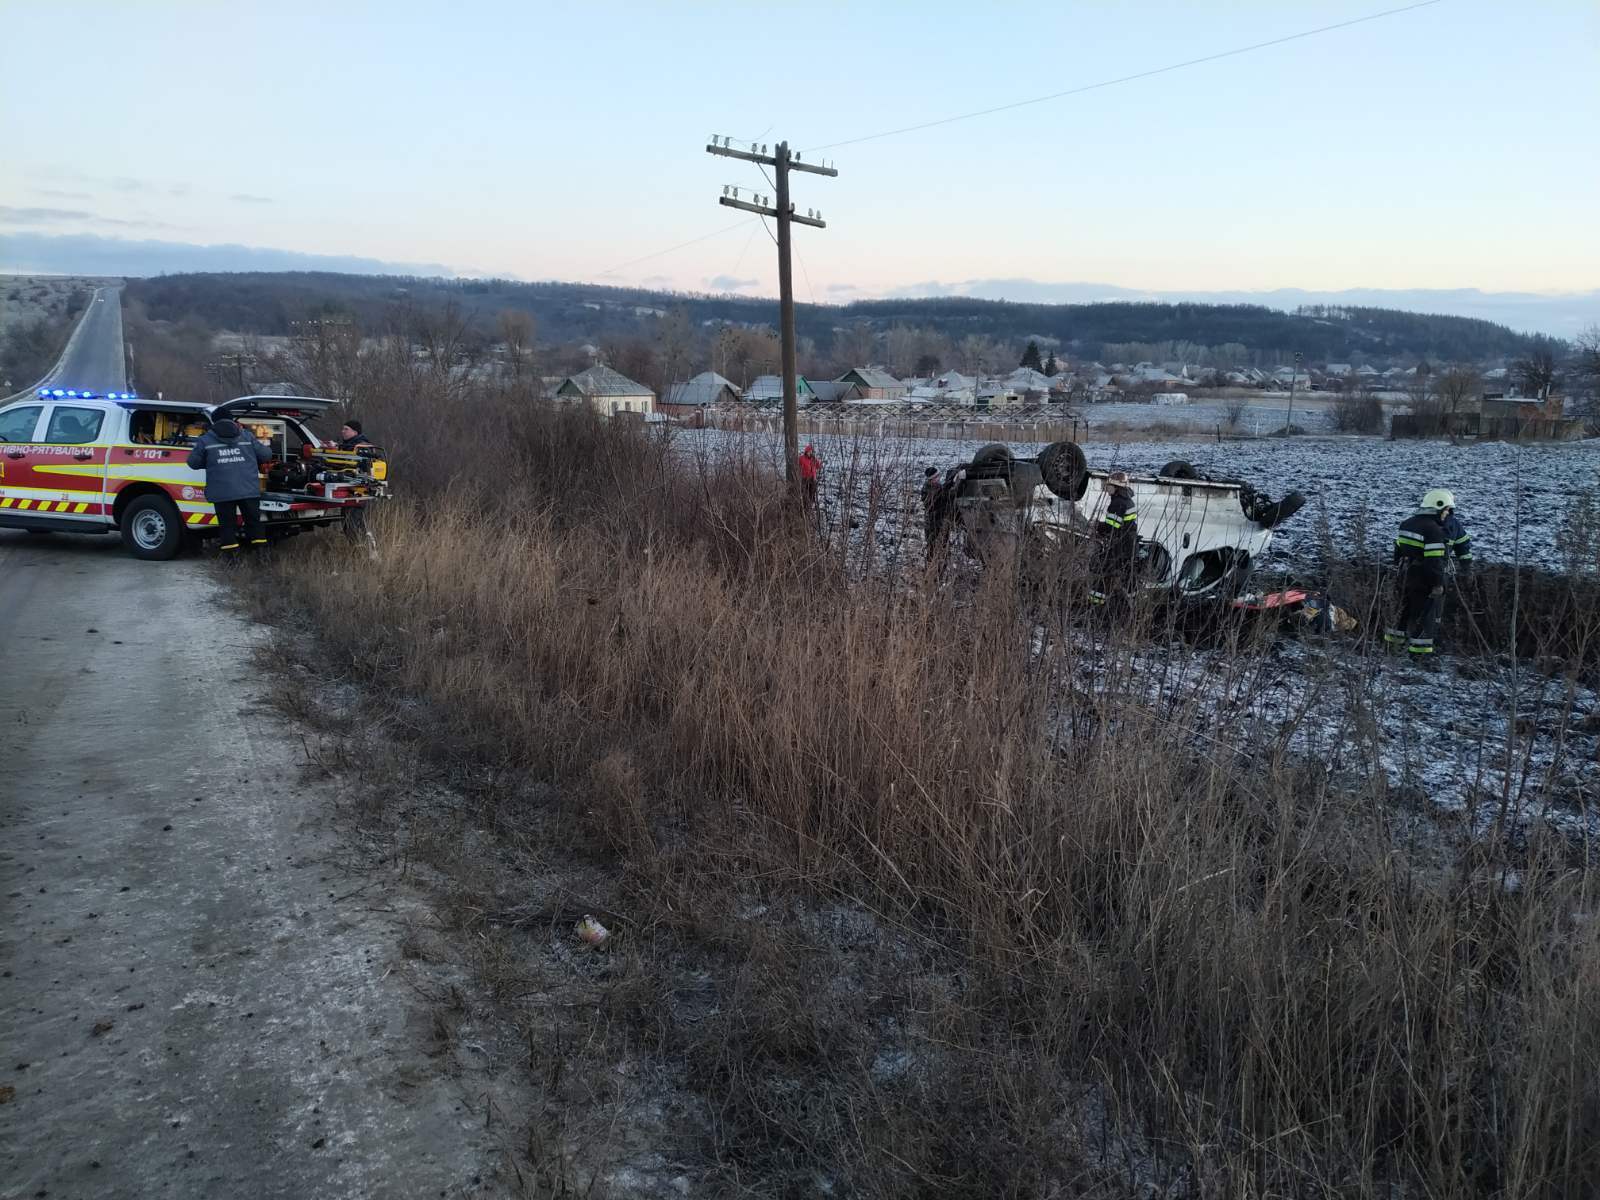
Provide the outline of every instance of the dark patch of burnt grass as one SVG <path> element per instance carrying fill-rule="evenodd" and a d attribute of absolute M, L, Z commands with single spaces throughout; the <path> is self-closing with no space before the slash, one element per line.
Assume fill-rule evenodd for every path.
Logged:
<path fill-rule="evenodd" d="M 481 398 L 486 411 L 514 422 L 551 478 L 499 458 L 493 491 L 453 482 L 383 515 L 377 564 L 330 546 L 298 547 L 246 583 L 267 617 L 315 629 L 306 682 L 359 680 L 367 717 L 413 766 L 370 808 L 393 826 L 398 859 L 425 858 L 450 888 L 449 931 L 501 1003 L 543 1104 L 528 1122 L 530 1173 L 652 1195 L 681 1172 L 729 1194 L 978 1195 L 1582 1195 L 1596 1179 L 1600 969 L 1593 872 L 1531 849 L 1517 857 L 1522 887 L 1484 889 L 1475 881 L 1510 848 L 1474 841 L 1445 869 L 1421 870 L 1396 835 L 1380 789 L 1347 791 L 1288 762 L 1279 743 L 1245 745 L 1221 715 L 1157 713 L 1081 684 L 1079 641 L 1038 624 L 1003 579 L 984 580 L 960 601 L 920 581 L 851 583 L 815 547 L 771 481 L 739 461 L 689 469 L 641 431 L 535 407 L 510 413 Z M 1136 672 L 1150 630 L 1134 629 L 1097 659 L 1100 673 Z M 617 930 L 609 951 L 581 951 L 570 926 L 591 911 Z"/>

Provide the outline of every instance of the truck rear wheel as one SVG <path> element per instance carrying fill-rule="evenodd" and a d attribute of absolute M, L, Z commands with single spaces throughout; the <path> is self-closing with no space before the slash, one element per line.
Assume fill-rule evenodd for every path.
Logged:
<path fill-rule="evenodd" d="M 123 545 L 134 557 L 152 561 L 167 561 L 176 557 L 183 547 L 184 527 L 176 506 L 166 496 L 150 494 L 135 498 L 122 513 L 119 523 Z"/>

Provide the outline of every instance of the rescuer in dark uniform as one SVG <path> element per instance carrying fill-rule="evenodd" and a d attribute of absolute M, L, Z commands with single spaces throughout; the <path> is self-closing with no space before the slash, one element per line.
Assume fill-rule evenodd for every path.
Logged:
<path fill-rule="evenodd" d="M 1106 510 L 1095 530 L 1096 540 L 1095 584 L 1090 593 L 1091 604 L 1105 605 L 1113 594 L 1124 596 L 1134 573 L 1138 548 L 1137 513 L 1130 481 L 1126 472 L 1116 471 L 1107 476 L 1105 485 L 1110 494 Z"/>
<path fill-rule="evenodd" d="M 230 418 L 221 418 L 196 440 L 186 459 L 189 469 L 206 472 L 205 497 L 213 504 L 218 520 L 220 550 L 226 556 L 235 557 L 241 546 L 240 517 L 243 521 L 243 538 L 253 548 L 260 549 L 268 545 L 260 511 L 260 467 L 271 460 L 271 450 Z"/>
<path fill-rule="evenodd" d="M 1447 556 L 1453 544 L 1446 523 L 1452 518 L 1455 505 L 1453 494 L 1446 489 L 1433 489 L 1425 494 L 1416 514 L 1401 522 L 1391 560 L 1397 569 L 1396 587 L 1398 612 L 1395 622 L 1385 630 L 1384 641 L 1389 648 L 1405 647 L 1412 662 L 1436 670 L 1435 643 L 1443 602 Z M 1459 555 L 1463 560 L 1470 561 L 1470 542 L 1462 528 Z"/>
<path fill-rule="evenodd" d="M 363 433 L 362 424 L 359 420 L 352 419 L 345 422 L 340 431 L 339 449 L 347 451 L 356 449 L 361 446 L 369 446 L 373 444 Z"/>

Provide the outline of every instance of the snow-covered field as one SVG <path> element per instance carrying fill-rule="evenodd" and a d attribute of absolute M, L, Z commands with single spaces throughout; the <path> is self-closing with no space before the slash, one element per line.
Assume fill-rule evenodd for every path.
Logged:
<path fill-rule="evenodd" d="M 1219 651 L 1179 647 L 1146 652 L 1137 666 L 1135 694 L 1179 713 L 1214 713 L 1237 725 L 1241 744 L 1277 746 L 1302 762 L 1317 763 L 1346 786 L 1370 792 L 1381 784 L 1392 802 L 1407 805 L 1429 821 L 1454 823 L 1462 835 L 1481 836 L 1502 818 L 1507 829 L 1525 834 L 1540 824 L 1568 838 L 1593 838 L 1600 829 L 1600 698 L 1593 688 L 1496 658 L 1444 663 L 1440 673 L 1429 673 L 1378 651 L 1370 655 L 1338 638 L 1285 639 L 1272 643 L 1264 661 L 1230 673 Z"/>
<path fill-rule="evenodd" d="M 1560 562 L 1557 537 L 1575 502 L 1600 494 L 1600 440 L 1522 445 L 1322 436 L 1225 442 L 1185 441 L 1097 441 L 1092 434 L 1082 443 L 1091 466 L 1152 473 L 1174 458 L 1188 460 L 1203 474 L 1242 479 L 1276 498 L 1293 489 L 1307 496 L 1307 507 L 1277 530 L 1265 570 L 1312 571 L 1322 561 L 1325 535 L 1340 558 L 1388 557 L 1395 526 L 1413 511 L 1418 498 L 1429 488 L 1446 487 L 1454 491 L 1480 560 L 1555 566 Z M 920 484 L 925 466 L 945 467 L 968 460 L 982 443 L 954 439 L 814 437 L 825 464 L 825 490 L 837 505 L 841 486 L 881 470 L 903 487 L 894 501 L 901 506 Z M 782 442 L 773 435 L 694 430 L 675 434 L 685 447 L 712 454 L 736 441 L 778 464 Z M 1030 455 L 1042 448 L 1039 443 L 1010 443 L 1016 455 Z M 851 509 L 861 508 L 864 500 L 853 495 Z"/>
<path fill-rule="evenodd" d="M 1282 428 L 1291 416 L 1286 397 L 1251 401 L 1244 409 L 1236 428 L 1229 430 L 1227 401 L 1210 400 L 1171 407 L 1144 403 L 1111 403 L 1087 406 L 1078 409 L 1078 415 L 1087 423 L 1089 439 L 1104 437 L 1100 430 L 1112 425 L 1124 425 L 1138 430 L 1167 425 L 1185 435 L 1214 435 L 1218 428 L 1244 435 L 1263 435 Z M 1310 433 L 1332 432 L 1332 409 L 1324 397 L 1310 401 L 1297 397 L 1292 413 L 1293 425 Z"/>
<path fill-rule="evenodd" d="M 1600 835 L 1600 695 L 1592 688 L 1498 658 L 1446 659 L 1436 676 L 1336 639 L 1279 642 L 1242 690 L 1217 685 L 1230 674 L 1208 649 L 1151 649 L 1137 674 L 1160 685 L 1141 698 L 1183 708 L 1199 702 L 1269 731 L 1296 720 L 1283 745 L 1292 755 L 1325 765 L 1352 786 L 1369 787 L 1377 777 L 1430 821 L 1456 821 L 1475 834 L 1503 813 L 1517 829 L 1544 822 L 1568 835 Z M 1309 497 L 1306 507 L 1277 532 L 1265 570 L 1315 578 L 1326 539 L 1341 559 L 1387 560 L 1395 527 L 1426 489 L 1440 485 L 1455 491 L 1480 560 L 1560 569 L 1559 535 L 1577 503 L 1600 490 L 1600 441 L 1519 446 L 1310 436 L 1242 442 L 1085 442 L 1091 466 L 1153 472 L 1173 458 L 1186 459 L 1204 474 L 1243 479 L 1276 497 L 1295 489 Z M 968 460 L 981 443 L 939 439 L 820 437 L 812 439 L 825 464 L 821 522 L 825 535 L 845 534 L 855 546 L 870 527 L 878 560 L 921 561 L 922 543 L 915 494 L 926 466 L 945 467 Z M 781 442 L 774 436 L 704 430 L 678 433 L 683 451 L 710 456 L 742 450 L 779 464 Z M 1172 652 L 1199 665 L 1179 672 L 1173 687 Z M 1017 455 L 1033 454 L 1039 444 L 1012 443 Z"/>

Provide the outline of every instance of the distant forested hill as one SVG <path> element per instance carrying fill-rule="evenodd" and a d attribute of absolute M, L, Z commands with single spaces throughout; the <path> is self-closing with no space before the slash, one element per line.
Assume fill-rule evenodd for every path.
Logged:
<path fill-rule="evenodd" d="M 845 305 L 797 305 L 798 334 L 824 348 L 849 334 L 858 342 L 864 329 L 880 335 L 897 327 L 923 329 L 955 341 L 974 336 L 1009 344 L 1033 337 L 1052 342 L 1074 358 L 1099 359 L 1105 347 L 1186 343 L 1200 347 L 1240 346 L 1257 360 L 1279 360 L 1298 350 L 1311 363 L 1357 359 L 1407 361 L 1422 359 L 1478 362 L 1524 356 L 1545 341 L 1484 320 L 1374 308 L 1306 308 L 1293 313 L 1258 305 L 1119 302 L 1051 305 L 955 298 L 863 301 Z M 745 325 L 776 325 L 775 300 L 669 293 L 597 285 L 288 272 L 181 274 L 129 281 L 128 295 L 158 322 L 197 318 L 212 328 L 271 335 L 289 333 L 292 321 L 333 313 L 348 314 L 365 330 L 380 330 L 407 306 L 437 307 L 452 303 L 479 320 L 485 336 L 493 336 L 495 316 L 508 308 L 533 314 L 540 343 L 602 342 L 650 335 L 661 314 L 681 309 L 696 326 L 725 321 Z"/>

